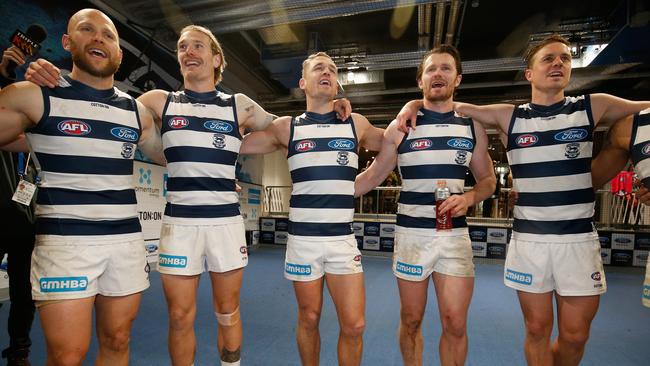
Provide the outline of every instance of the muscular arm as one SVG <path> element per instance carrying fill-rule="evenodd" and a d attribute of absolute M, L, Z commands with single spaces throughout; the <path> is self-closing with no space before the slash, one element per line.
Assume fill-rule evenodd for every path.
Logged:
<path fill-rule="evenodd" d="M 473 119 L 485 128 L 495 128 L 499 130 L 503 133 L 507 134 L 510 121 L 514 110 L 514 106 L 510 104 L 496 104 L 480 106 L 467 103 L 458 102 L 454 102 L 454 110 L 459 113 Z"/>
<path fill-rule="evenodd" d="M 158 128 L 160 129 L 162 125 L 162 118 L 163 110 L 165 106 L 169 92 L 157 89 L 146 92 L 136 99 L 143 105 L 143 106 L 147 108 L 155 123 Z"/>
<path fill-rule="evenodd" d="M 376 127 L 371 124 L 365 117 L 361 115 L 356 113 L 352 113 L 352 117 L 355 124 L 355 129 L 359 140 L 359 144 L 369 150 L 374 151 L 379 151 L 382 147 L 382 143 L 384 130 Z"/>
<path fill-rule="evenodd" d="M 287 148 L 290 127 L 291 117 L 280 117 L 275 120 L 267 128 L 262 131 L 255 131 L 244 136 L 240 150 L 240 154 L 263 154 L 270 153 L 282 148 Z"/>
<path fill-rule="evenodd" d="M 631 135 L 633 116 L 629 116 L 614 123 L 607 133 L 604 144 L 600 152 L 592 161 L 591 167 L 592 177 L 592 181 L 594 189 L 598 189 L 615 177 L 618 173 L 624 169 L 629 159 L 629 147 Z"/>
<path fill-rule="evenodd" d="M 34 84 L 27 82 L 19 82 L 10 85 L 0 91 L 0 146 L 11 143 L 15 140 L 27 129 L 34 126 L 41 119 L 44 110 L 42 93 L 39 87 Z"/>
<path fill-rule="evenodd" d="M 381 183 L 390 173 L 395 167 L 397 160 L 397 148 L 404 135 L 399 129 L 398 122 L 392 121 L 383 134 L 381 149 L 379 153 L 369 168 L 357 176 L 355 183 L 355 198 L 366 193 Z"/>
<path fill-rule="evenodd" d="M 17 139 L 9 143 L 2 146 L 0 146 L 0 150 L 12 152 L 29 152 L 29 145 L 27 141 L 25 134 L 21 134 Z"/>
<path fill-rule="evenodd" d="M 266 111 L 254 101 L 244 94 L 238 93 L 234 95 L 237 112 L 237 117 L 239 124 L 239 126 L 245 130 L 248 129 L 255 131 L 259 131 L 263 130 L 273 122 L 278 117 L 272 114 L 271 114 Z"/>
<path fill-rule="evenodd" d="M 474 127 L 476 138 L 476 144 L 469 166 L 475 179 L 476 183 L 471 190 L 461 195 L 453 195 L 440 206 L 441 213 L 451 210 L 452 217 L 465 215 L 468 207 L 476 204 L 487 198 L 494 192 L 496 185 L 496 179 L 492 160 L 487 150 L 488 140 L 486 132 L 479 122 L 474 121 Z"/>
<path fill-rule="evenodd" d="M 591 102 L 592 112 L 595 124 L 609 125 L 627 116 L 641 111 L 647 108 L 650 108 L 650 101 L 632 101 L 607 94 L 599 93 L 591 95 Z"/>
<path fill-rule="evenodd" d="M 159 165 L 166 165 L 166 161 L 163 152 L 161 135 L 160 130 L 154 121 L 150 111 L 141 103 L 137 101 L 138 109 L 142 126 L 142 133 L 138 143 L 138 147 L 146 156 Z"/>

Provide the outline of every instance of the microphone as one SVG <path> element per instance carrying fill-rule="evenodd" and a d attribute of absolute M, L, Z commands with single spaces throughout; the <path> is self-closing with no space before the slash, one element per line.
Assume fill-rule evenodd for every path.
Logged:
<path fill-rule="evenodd" d="M 17 29 L 10 38 L 10 43 L 20 49 L 25 55 L 27 57 L 33 56 L 37 52 L 40 47 L 40 43 L 47 37 L 47 31 L 38 23 L 31 24 L 25 33 Z M 10 61 L 7 67 L 7 71 L 11 79 L 15 79 L 15 69 L 18 65 L 14 62 Z"/>

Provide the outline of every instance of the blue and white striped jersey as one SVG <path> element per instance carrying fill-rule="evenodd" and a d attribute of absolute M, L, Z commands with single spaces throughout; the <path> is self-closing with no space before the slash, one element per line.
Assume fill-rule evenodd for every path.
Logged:
<path fill-rule="evenodd" d="M 202 93 L 185 90 L 169 94 L 162 118 L 162 137 L 164 153 L 167 161 L 168 178 L 167 185 L 167 203 L 165 213 L 165 222 L 180 222 L 192 218 L 194 223 L 197 218 L 213 220 L 240 216 L 239 197 L 235 190 L 235 169 L 242 138 L 240 134 L 234 97 L 217 91 Z"/>
<path fill-rule="evenodd" d="M 354 182 L 358 168 L 358 143 L 352 117 L 343 122 L 336 118 L 336 113 L 320 114 L 307 112 L 292 120 L 288 149 L 288 163 L 293 185 L 289 215 L 289 233 L 293 235 L 330 238 L 334 236 L 353 235 L 352 224 L 354 216 Z"/>
<path fill-rule="evenodd" d="M 507 153 L 513 177 L 513 188 L 520 193 L 514 211 L 513 239 L 546 242 L 571 242 L 588 240 L 597 237 L 593 226 L 594 204 L 594 194 L 592 185 L 591 168 L 594 123 L 591 108 L 589 95 L 577 97 L 567 97 L 562 101 L 550 106 L 543 106 L 530 103 L 519 106 L 514 110 L 509 129 Z"/>
<path fill-rule="evenodd" d="M 436 231 L 435 198 L 434 194 L 438 180 L 445 180 L 452 194 L 462 194 L 466 177 L 475 146 L 475 139 L 473 123 L 471 119 L 458 116 L 454 112 L 442 113 L 421 109 L 417 119 L 417 130 L 411 130 L 398 147 L 398 166 L 402 181 L 402 188 L 398 202 L 397 225 L 396 230 L 401 231 L 405 229 L 418 235 L 433 236 Z M 467 225 L 465 216 L 452 218 L 453 234 L 467 234 Z"/>
<path fill-rule="evenodd" d="M 41 179 L 37 196 L 37 235 L 83 236 L 129 234 L 141 232 L 136 205 L 133 177 L 133 157 L 141 132 L 141 127 L 135 99 L 115 88 L 99 91 L 66 76 L 71 87 L 42 88 L 44 103 L 43 117 L 34 128 L 28 130 L 26 135 L 32 150 Z"/>
<path fill-rule="evenodd" d="M 634 165 L 634 169 L 640 180 L 643 182 L 644 186 L 650 188 L 650 158 L 650 131 L 650 109 L 646 109 L 634 115 L 633 121 L 632 132 L 630 142 L 630 151 L 631 159 Z"/>

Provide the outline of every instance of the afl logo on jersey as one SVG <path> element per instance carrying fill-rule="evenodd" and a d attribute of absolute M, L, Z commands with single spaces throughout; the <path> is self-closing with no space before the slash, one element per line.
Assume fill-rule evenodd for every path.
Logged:
<path fill-rule="evenodd" d="M 582 140 L 587 137 L 588 133 L 585 129 L 570 129 L 555 134 L 554 136 L 555 140 L 565 142 L 578 141 Z"/>
<path fill-rule="evenodd" d="M 91 127 L 86 123 L 81 121 L 75 120 L 66 120 L 58 123 L 58 130 L 68 135 L 79 136 L 88 135 L 91 131 Z"/>
<path fill-rule="evenodd" d="M 473 147 L 473 143 L 469 140 L 462 138 L 456 138 L 454 139 L 448 140 L 447 143 L 448 146 L 453 148 L 467 150 L 471 150 Z"/>
<path fill-rule="evenodd" d="M 647 143 L 644 147 L 643 145 L 642 151 L 641 149 L 642 154 L 647 156 L 650 155 L 650 143 Z"/>
<path fill-rule="evenodd" d="M 127 141 L 134 142 L 138 140 L 138 134 L 135 130 L 128 128 L 120 127 L 116 127 L 111 129 L 111 134 L 117 138 Z"/>
<path fill-rule="evenodd" d="M 518 137 L 517 136 L 516 142 L 517 146 L 522 147 L 526 147 L 531 146 L 537 143 L 539 138 L 535 135 L 531 134 L 525 134 Z"/>
<path fill-rule="evenodd" d="M 422 150 L 430 148 L 433 144 L 431 140 L 427 139 L 419 139 L 412 142 L 411 141 L 410 148 L 413 150 Z"/>
<path fill-rule="evenodd" d="M 310 140 L 305 140 L 298 142 L 295 146 L 295 150 L 299 152 L 306 152 L 312 150 L 316 147 L 316 143 L 314 141 Z"/>
<path fill-rule="evenodd" d="M 170 128 L 175 129 L 179 129 L 187 127 L 189 123 L 185 118 L 181 117 L 174 117 L 170 119 L 168 123 Z"/>
<path fill-rule="evenodd" d="M 353 141 L 345 139 L 337 139 L 329 141 L 328 146 L 333 149 L 340 150 L 350 150 L 354 149 L 355 145 Z"/>
<path fill-rule="evenodd" d="M 230 123 L 223 121 L 213 120 L 212 120 L 204 122 L 204 127 L 207 129 L 215 132 L 228 133 L 233 131 L 233 127 Z"/>

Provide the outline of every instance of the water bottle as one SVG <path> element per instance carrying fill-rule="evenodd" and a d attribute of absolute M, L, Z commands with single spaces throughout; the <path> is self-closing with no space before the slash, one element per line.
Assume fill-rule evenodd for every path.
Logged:
<path fill-rule="evenodd" d="M 437 182 L 437 187 L 435 191 L 436 209 L 436 230 L 452 230 L 452 224 L 451 211 L 448 211 L 443 214 L 440 213 L 440 206 L 446 199 L 450 197 L 450 190 L 446 185 L 446 181 L 442 180 Z"/>

